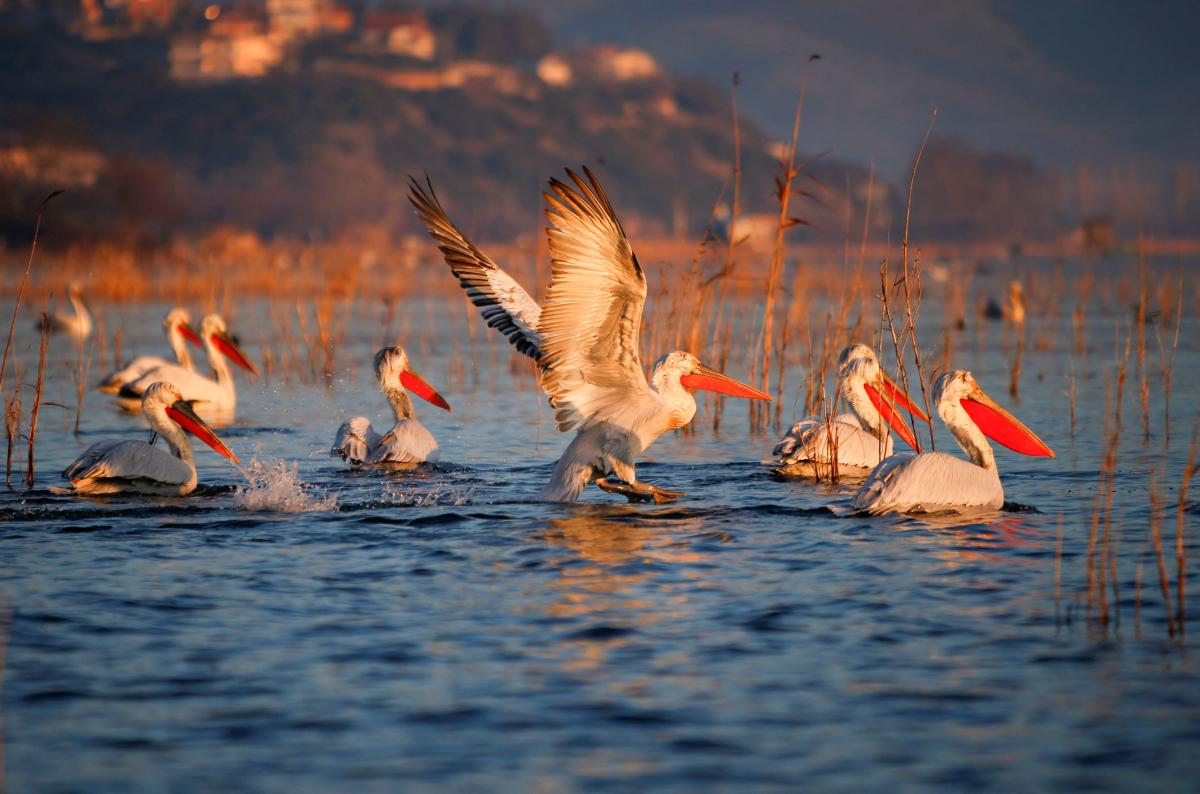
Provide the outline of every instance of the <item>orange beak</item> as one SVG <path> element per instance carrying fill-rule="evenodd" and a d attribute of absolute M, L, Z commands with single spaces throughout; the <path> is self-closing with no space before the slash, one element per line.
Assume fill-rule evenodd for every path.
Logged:
<path fill-rule="evenodd" d="M 241 367 L 257 375 L 259 374 L 257 368 L 251 363 L 231 337 L 224 333 L 219 332 L 212 334 L 212 339 L 217 348 L 225 355 Z"/>
<path fill-rule="evenodd" d="M 977 387 L 975 391 L 961 400 L 961 404 L 966 412 L 983 433 L 996 442 L 1012 450 L 1026 455 L 1055 457 L 1053 450 L 1032 431 Z"/>
<path fill-rule="evenodd" d="M 426 381 L 410 369 L 400 372 L 400 383 L 406 388 L 427 401 L 447 411 L 452 411 L 451 407 L 443 397 Z"/>
<path fill-rule="evenodd" d="M 227 458 L 236 464 L 239 460 L 229 447 L 220 439 L 204 420 L 197 415 L 188 401 L 178 400 L 166 408 L 167 415 L 181 427 L 202 441 L 219 454 Z"/>
<path fill-rule="evenodd" d="M 194 345 L 198 347 L 204 347 L 201 339 L 194 329 L 187 322 L 179 324 L 179 329 L 182 336 Z"/>
<path fill-rule="evenodd" d="M 771 396 L 750 386 L 713 369 L 700 365 L 696 372 L 683 375 L 680 379 L 681 386 L 694 390 L 706 390 L 748 399 L 772 400 Z"/>
<path fill-rule="evenodd" d="M 895 408 L 899 405 L 924 422 L 929 422 L 929 417 L 908 396 L 890 376 L 881 370 L 875 382 L 864 383 L 864 389 L 875 407 L 897 434 L 913 449 L 918 449 L 917 441 L 910 426 Z"/>

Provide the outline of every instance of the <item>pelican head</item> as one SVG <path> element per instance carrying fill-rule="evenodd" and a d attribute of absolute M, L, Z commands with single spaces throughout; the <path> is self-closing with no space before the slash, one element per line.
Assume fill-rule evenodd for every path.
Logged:
<path fill-rule="evenodd" d="M 169 438 L 173 435 L 170 430 L 180 428 L 194 435 L 217 452 L 235 463 L 240 461 L 229 447 L 219 438 L 208 424 L 196 414 L 190 402 L 184 400 L 180 390 L 172 383 L 160 381 L 150 385 L 142 396 L 142 411 L 151 428 Z"/>
<path fill-rule="evenodd" d="M 202 346 L 202 341 L 190 324 L 190 313 L 182 307 L 173 307 L 166 315 L 163 320 L 163 328 L 169 335 L 175 328 L 189 341 L 198 346 Z"/>
<path fill-rule="evenodd" d="M 429 402 L 448 411 L 453 410 L 444 398 L 425 380 L 411 369 L 406 352 L 400 346 L 389 346 L 378 351 L 374 358 L 374 368 L 381 387 L 385 389 L 394 389 L 405 388 Z"/>
<path fill-rule="evenodd" d="M 909 446 L 917 448 L 917 442 L 912 429 L 899 412 L 898 407 L 902 407 L 923 421 L 928 422 L 928 416 L 882 368 L 876 355 L 870 347 L 862 344 L 852 344 L 844 349 L 838 358 L 839 387 L 843 396 L 861 420 L 876 432 L 882 432 L 880 423 L 871 416 L 871 410 L 861 398 L 863 392 L 878 413 Z"/>
<path fill-rule="evenodd" d="M 873 350 L 865 344 L 855 343 L 846 347 L 839 355 L 837 364 L 839 376 L 845 377 L 851 368 L 857 366 L 873 366 L 875 370 L 879 370 L 879 362 Z M 859 361 L 867 362 L 859 365 Z"/>
<path fill-rule="evenodd" d="M 934 385 L 934 398 L 939 414 L 953 432 L 958 423 L 958 412 L 961 407 L 973 424 L 988 437 L 1008 448 L 1025 455 L 1054 457 L 1056 453 L 1032 431 L 996 402 L 981 389 L 970 372 L 962 370 L 954 370 L 942 374 Z"/>
<path fill-rule="evenodd" d="M 236 340 L 228 334 L 226 322 L 219 314 L 211 313 L 204 317 L 201 324 L 201 336 L 206 340 L 211 340 L 214 346 L 223 354 L 227 356 L 239 366 L 256 375 L 260 373 L 251 361 L 246 357 Z"/>
<path fill-rule="evenodd" d="M 661 357 L 655 364 L 652 380 L 655 389 L 661 392 L 663 386 L 671 382 L 677 382 L 684 388 L 690 390 L 709 390 L 733 396 L 751 399 L 772 400 L 769 395 L 703 364 L 693 354 L 683 351 L 675 351 Z"/>

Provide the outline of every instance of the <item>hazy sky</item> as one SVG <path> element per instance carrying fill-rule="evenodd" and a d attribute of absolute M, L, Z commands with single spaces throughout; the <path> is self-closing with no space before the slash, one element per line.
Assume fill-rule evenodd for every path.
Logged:
<path fill-rule="evenodd" d="M 959 134 L 988 147 L 1026 152 L 1049 163 L 1200 160 L 1200 2 L 1117 0 L 923 0 L 917 3 L 882 0 L 742 0 L 726 2 L 687 0 L 502 0 L 497 4 L 524 7 L 541 15 L 566 47 L 610 41 L 647 48 L 673 73 L 704 76 L 726 86 L 733 71 L 741 73 L 740 97 L 745 113 L 777 137 L 787 137 L 808 54 L 822 55 L 813 71 L 802 136 L 805 149 L 878 165 L 893 179 L 906 170 L 934 107 L 940 108 L 936 131 Z"/>

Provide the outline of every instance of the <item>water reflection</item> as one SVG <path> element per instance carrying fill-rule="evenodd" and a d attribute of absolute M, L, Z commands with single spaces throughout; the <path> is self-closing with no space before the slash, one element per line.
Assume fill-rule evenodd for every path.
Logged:
<path fill-rule="evenodd" d="M 554 564 L 559 577 L 551 585 L 557 595 L 540 605 L 548 617 L 569 622 L 575 629 L 566 635 L 560 649 L 566 657 L 566 670 L 578 673 L 603 667 L 611 653 L 629 644 L 633 636 L 665 621 L 680 619 L 687 609 L 687 593 L 701 573 L 690 566 L 708 561 L 709 555 L 697 551 L 687 538 L 702 529 L 702 518 L 669 510 L 669 518 L 634 506 L 580 506 L 568 517 L 550 519 L 547 530 L 535 537 L 567 553 Z"/>

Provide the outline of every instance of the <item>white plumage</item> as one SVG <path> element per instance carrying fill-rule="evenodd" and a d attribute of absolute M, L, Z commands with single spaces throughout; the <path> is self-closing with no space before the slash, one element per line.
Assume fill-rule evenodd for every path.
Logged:
<path fill-rule="evenodd" d="M 893 452 L 893 443 L 888 431 L 888 423 L 911 445 L 915 444 L 913 433 L 899 412 L 899 407 L 907 408 L 924 422 L 929 419 L 881 368 L 874 352 L 863 344 L 852 344 L 843 350 L 838 359 L 839 392 L 851 411 L 828 421 L 818 417 L 810 417 L 795 424 L 773 449 L 775 473 L 784 476 L 829 478 L 836 460 L 838 478 L 865 477 L 872 469 Z"/>
<path fill-rule="evenodd" d="M 149 370 L 136 380 L 119 388 L 117 402 L 128 410 L 136 410 L 144 392 L 152 383 L 162 381 L 170 382 L 177 387 L 187 400 L 195 402 L 196 409 L 214 421 L 226 422 L 232 420 L 236 407 L 236 386 L 227 361 L 227 355 L 243 368 L 257 375 L 257 370 L 229 335 L 223 318 L 216 314 L 210 314 L 203 319 L 200 334 L 214 377 L 210 378 L 175 364 L 166 364 Z"/>
<path fill-rule="evenodd" d="M 142 404 L 142 411 L 152 430 L 167 442 L 169 452 L 151 443 L 133 440 L 96 442 L 63 471 L 63 477 L 73 483 L 70 489 L 53 489 L 57 492 L 96 495 L 126 493 L 153 495 L 184 495 L 194 490 L 197 484 L 193 453 L 184 431 L 191 432 L 219 453 L 237 463 L 238 459 L 182 397 L 178 389 L 169 383 L 156 383 L 147 388 Z"/>
<path fill-rule="evenodd" d="M 859 489 L 851 502 L 854 510 L 873 514 L 896 512 L 937 512 L 1000 508 L 1004 502 L 1004 494 L 992 450 L 985 436 L 1023 454 L 1053 456 L 1053 451 L 1031 431 L 983 392 L 969 372 L 959 370 L 942 374 L 935 385 L 934 398 L 938 413 L 968 456 L 969 460 L 938 452 L 894 455 L 880 463 Z"/>
<path fill-rule="evenodd" d="M 66 335 L 81 341 L 87 338 L 93 332 L 93 320 L 82 298 L 81 288 L 75 282 L 68 286 L 68 298 L 72 306 L 72 312 L 59 310 L 46 318 L 46 325 L 49 333 Z"/>
<path fill-rule="evenodd" d="M 186 370 L 194 372 L 195 367 L 187 346 L 188 340 L 200 346 L 200 339 L 190 327 L 190 317 L 185 308 L 175 307 L 170 310 L 163 320 L 163 325 L 169 345 L 174 353 L 176 359 L 174 363 Z M 171 362 L 159 356 L 144 355 L 137 357 L 123 367 L 107 375 L 96 388 L 100 391 L 111 394 L 117 394 L 122 386 L 137 380 L 148 372 L 159 367 L 170 366 Z"/>
<path fill-rule="evenodd" d="M 683 495 L 636 480 L 635 459 L 662 433 L 689 423 L 697 409 L 691 389 L 708 389 L 749 398 L 771 399 L 766 395 L 706 367 L 689 353 L 679 351 L 660 358 L 648 383 L 638 354 L 638 338 L 646 291 L 645 277 L 613 209 L 597 179 L 585 168 L 586 181 L 568 169 L 573 186 L 552 178 L 546 198 L 552 277 L 541 309 L 516 282 L 476 248 L 450 221 L 433 192 L 412 181 L 410 198 L 453 271 L 489 324 L 505 334 L 520 352 L 538 360 L 542 386 L 553 405 L 559 431 L 579 431 L 557 463 L 551 481 L 538 495 L 543 501 L 574 501 L 588 482 L 636 501 L 666 501 Z M 611 474 L 624 482 L 610 482 Z"/>
<path fill-rule="evenodd" d="M 439 407 L 450 410 L 444 399 L 410 368 L 407 356 L 401 347 L 387 347 L 379 350 L 374 359 L 374 366 L 381 389 L 391 405 L 396 423 L 386 434 L 381 435 L 374 430 L 369 419 L 359 416 L 346 421 L 338 429 L 330 453 L 354 466 L 363 465 L 404 467 L 437 460 L 438 445 L 435 438 L 414 416 L 412 402 L 405 391 L 406 387 Z"/>

